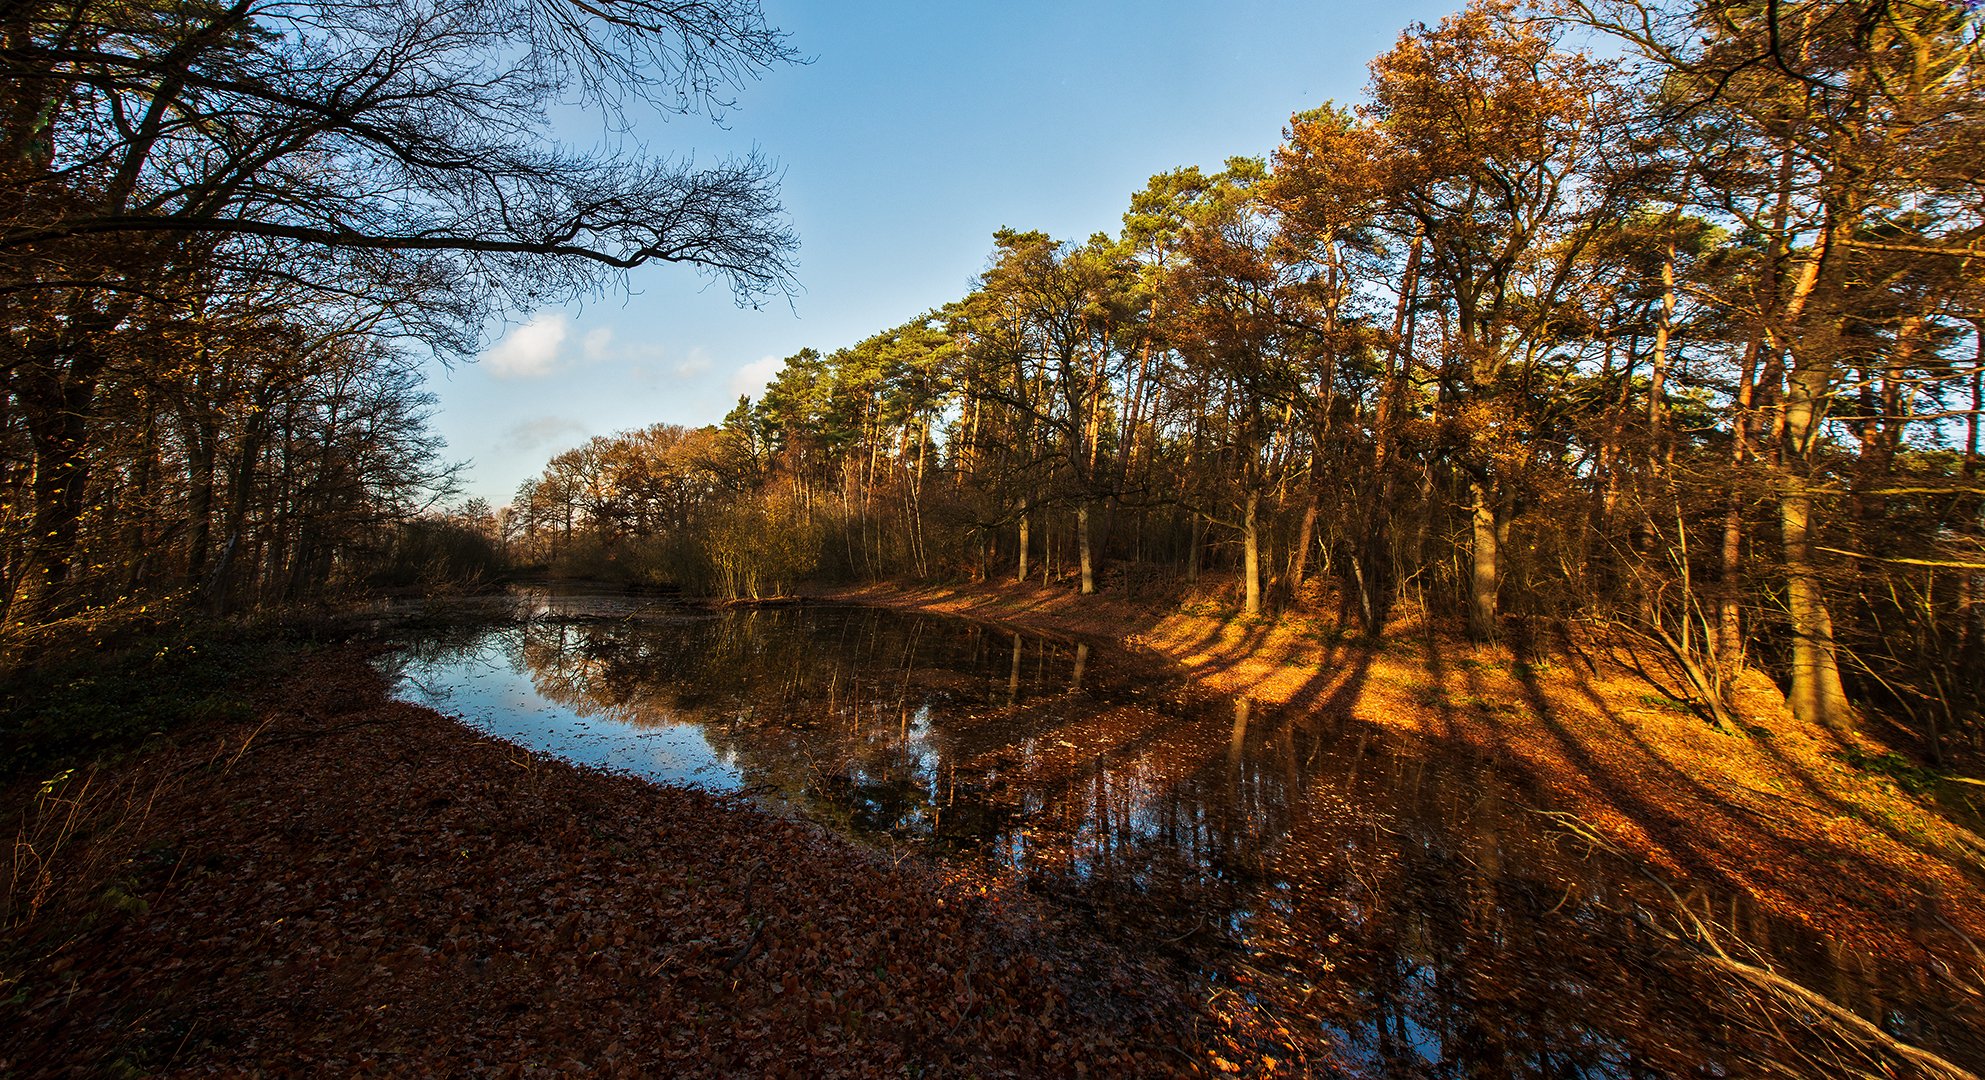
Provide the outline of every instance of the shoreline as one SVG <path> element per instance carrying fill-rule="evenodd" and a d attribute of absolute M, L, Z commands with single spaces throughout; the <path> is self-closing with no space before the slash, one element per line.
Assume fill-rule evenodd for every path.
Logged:
<path fill-rule="evenodd" d="M 882 584 L 817 591 L 807 598 L 935 613 L 1084 638 L 1182 676 L 1201 692 L 1246 697 L 1259 705 L 1343 717 L 1426 745 L 1433 753 L 1448 745 L 1482 755 L 1532 780 L 1573 813 L 1579 827 L 1667 881 L 1700 882 L 1748 893 L 1768 910 L 1830 940 L 1904 964 L 1975 960 L 1985 927 L 1985 839 L 1928 797 L 1909 792 L 1892 776 L 1855 765 L 1880 759 L 1883 747 L 1796 722 L 1769 681 L 1752 671 L 1738 690 L 1745 731 L 1723 732 L 1659 694 L 1620 657 L 1556 646 L 1520 661 L 1505 647 L 1481 645 L 1429 628 L 1373 642 L 1351 637 L 1323 618 L 1299 615 L 1247 619 L 1205 604 L 1172 611 L 1143 607 L 1112 596 L 1030 585 L 905 586 Z"/>
<path fill-rule="evenodd" d="M 51 854 L 51 879 L 34 914 L 11 902 L 0 1018 L 0 1072 L 29 1078 L 82 1072 L 514 1075 L 581 1064 L 604 1075 L 892 1075 L 906 1070 L 985 1074 L 1207 1072 L 1217 1023 L 1171 980 L 1069 926 L 1011 882 L 923 858 L 894 859 L 804 819 L 776 814 L 746 800 L 581 768 L 482 735 L 442 713 L 390 699 L 372 647 L 342 645 L 308 655 L 262 696 L 253 721 L 189 726 L 130 761 L 80 772 L 12 824 Z M 83 826 L 66 850 L 50 842 L 72 803 Z M 9 814 L 36 801 L 32 784 L 10 793 Z"/>
<path fill-rule="evenodd" d="M 821 825 L 740 799 L 571 766 L 480 734 L 439 712 L 389 699 L 376 642 L 314 648 L 261 692 L 250 718 L 191 723 L 122 763 L 87 772 L 90 843 L 67 853 L 42 915 L 16 927 L 0 977 L 0 1070 L 29 1077 L 84 1070 L 319 1072 L 491 1072 L 583 1062 L 608 1075 L 872 1074 L 909 1067 L 990 1075 L 1068 1073 L 1077 1061 L 1102 1074 L 1262 1072 L 1270 1057 L 1329 1071 L 1327 1046 L 1306 1062 L 1195 995 L 1194 975 L 1131 945 L 1115 944 L 1015 881 L 920 853 L 899 860 Z M 1263 707 L 1345 717 L 1435 752 L 1466 750 L 1534 780 L 1596 836 L 1670 881 L 1744 889 L 1765 909 L 1887 965 L 1968 964 L 1980 900 L 1961 859 L 1936 850 L 1925 805 L 1826 755 L 1817 733 L 1719 734 L 1694 717 L 1652 705 L 1626 669 L 1564 655 L 1525 660 L 1429 632 L 1377 643 L 1346 639 L 1318 618 L 1237 619 L 1207 607 L 1168 612 L 1052 588 L 881 586 L 778 599 L 926 611 L 1077 640 L 1200 695 L 1245 694 Z M 1882 816 L 1916 812 L 1928 823 L 1915 834 L 1891 835 Z M 48 816 L 1 822 L 35 841 Z M 32 784 L 16 784 L 5 811 L 33 803 Z"/>

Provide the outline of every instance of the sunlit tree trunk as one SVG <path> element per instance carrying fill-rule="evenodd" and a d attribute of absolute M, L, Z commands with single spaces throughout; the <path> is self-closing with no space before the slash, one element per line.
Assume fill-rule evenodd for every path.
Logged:
<path fill-rule="evenodd" d="M 1080 593 L 1084 595 L 1093 594 L 1095 590 L 1093 566 L 1090 522 L 1091 518 L 1091 506 L 1089 501 L 1085 499 L 1078 504 L 1076 518 L 1080 582 Z"/>
<path fill-rule="evenodd" d="M 1755 399 L 1758 361 L 1765 344 L 1760 336 L 1752 339 L 1742 361 L 1732 419 L 1731 483 L 1725 506 L 1720 555 L 1715 656 L 1719 679 L 1727 699 L 1734 689 L 1736 678 L 1743 665 L 1746 643 L 1742 618 L 1744 519 L 1745 498 L 1742 488 L 1742 472 L 1750 452 L 1749 440 Z"/>
<path fill-rule="evenodd" d="M 1985 321 L 1974 322 L 1974 332 L 1977 336 L 1974 368 L 1971 378 L 1971 410 L 1967 420 L 1966 450 L 1961 473 L 1969 486 L 1980 476 L 1981 423 L 1985 421 Z M 1964 650 L 1971 670 L 1978 670 L 1981 661 L 1985 661 L 1985 571 L 1973 570 L 1964 576 L 1961 598 L 1963 609 L 1968 615 Z M 1974 494 L 1974 526 L 1980 535 L 1985 535 L 1985 500 Z"/>
<path fill-rule="evenodd" d="M 1675 275 L 1676 244 L 1672 233 L 1678 214 L 1671 214 L 1669 221 L 1670 232 L 1663 247 L 1661 270 L 1662 292 L 1655 330 L 1647 418 L 1650 440 L 1649 451 L 1657 469 L 1666 466 L 1668 445 L 1664 432 L 1665 397 L 1673 319 L 1676 306 Z"/>
<path fill-rule="evenodd" d="M 1848 704 L 1840 676 L 1831 618 L 1811 554 L 1812 497 L 1803 480 L 1791 479 L 1780 500 L 1787 585 L 1787 603 L 1792 625 L 1792 655 L 1788 701 L 1799 718 L 1837 728 L 1845 727 L 1849 719 Z"/>
<path fill-rule="evenodd" d="M 1471 552 L 1469 594 L 1469 626 L 1476 639 L 1487 640 L 1495 637 L 1497 604 L 1499 588 L 1499 523 L 1492 495 L 1486 481 L 1476 479 L 1470 481 L 1471 513 Z"/>
<path fill-rule="evenodd" d="M 1292 596 L 1302 587 L 1307 574 L 1309 552 L 1315 537 L 1315 528 L 1320 510 L 1318 497 L 1313 490 L 1306 501 L 1304 512 L 1299 524 L 1297 535 L 1289 557 L 1288 582 L 1289 592 Z"/>
<path fill-rule="evenodd" d="M 1786 308 L 1787 324 L 1797 329 L 1796 366 L 1789 374 L 1781 417 L 1783 426 L 1780 510 L 1793 652 L 1787 701 L 1801 720 L 1843 729 L 1851 718 L 1838 666 L 1837 646 L 1812 545 L 1815 501 L 1807 473 L 1828 398 L 1833 391 L 1839 315 L 1828 303 L 1812 308 L 1816 293 L 1829 301 L 1840 295 L 1847 269 L 1847 236 L 1851 234 L 1852 211 L 1829 205 L 1827 224 L 1797 279 Z"/>
<path fill-rule="evenodd" d="M 1259 614 L 1261 606 L 1260 542 L 1259 537 L 1258 516 L 1260 496 L 1258 492 L 1250 491 L 1245 500 L 1242 532 L 1243 536 L 1243 567 L 1244 613 L 1251 616 Z"/>

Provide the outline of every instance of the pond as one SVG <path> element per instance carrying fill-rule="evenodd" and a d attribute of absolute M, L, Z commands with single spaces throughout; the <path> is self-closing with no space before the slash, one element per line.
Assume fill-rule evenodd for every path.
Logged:
<path fill-rule="evenodd" d="M 1475 756 L 1414 745 L 1361 724 L 1201 695 L 1153 668 L 1105 657 L 1089 644 L 952 618 L 831 604 L 709 610 L 661 599 L 533 593 L 521 597 L 525 617 L 413 642 L 394 660 L 400 695 L 535 750 L 664 782 L 746 793 L 877 843 L 918 844 L 939 856 L 989 863 L 1124 946 L 1161 958 L 1270 1032 L 1282 1027 L 1334 1067 L 1365 1075 L 1593 1077 L 1908 1074 L 1908 1069 L 1786 993 L 1703 959 L 1705 934 L 1748 971 L 1775 971 L 1904 1040 L 1975 1070 L 1985 1063 L 1977 1002 L 1926 971 L 1886 966 L 1763 913 L 1745 896 L 1656 880 L 1568 835 L 1547 796 Z"/>

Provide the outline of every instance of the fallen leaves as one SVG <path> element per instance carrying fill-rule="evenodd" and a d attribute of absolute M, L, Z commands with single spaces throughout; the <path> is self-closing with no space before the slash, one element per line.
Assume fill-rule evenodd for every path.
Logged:
<path fill-rule="evenodd" d="M 28 1077 L 103 1070 L 174 1074 L 523 1076 L 573 1072 L 631 1076 L 1180 1073 L 1204 1057 L 1175 1018 L 1187 1009 L 1120 957 L 1052 928 L 1001 882 L 881 855 L 745 802 L 532 760 L 424 709 L 385 701 L 378 679 L 353 652 L 306 663 L 275 695 L 281 707 L 222 736 L 183 740 L 127 767 L 160 779 L 143 836 L 115 835 L 118 889 L 140 902 L 110 916 L 92 911 L 87 883 L 72 882 L 12 952 L 13 1001 L 0 1007 L 0 1072 Z M 1116 983 L 1143 986 L 1138 998 L 1109 992 Z"/>
<path fill-rule="evenodd" d="M 1424 741 L 1441 753 L 1460 751 L 1489 756 L 1592 824 L 1613 843 L 1675 880 L 1729 881 L 1773 914 L 1856 949 L 1910 964 L 1935 963 L 1918 930 L 1895 916 L 1932 898 L 1956 932 L 1935 947 L 1962 958 L 1985 932 L 1976 838 L 1941 810 L 1873 774 L 1844 767 L 1847 759 L 1883 760 L 1853 740 L 1795 719 L 1771 683 L 1753 671 L 1738 685 L 1738 712 L 1754 721 L 1743 733 L 1718 733 L 1684 709 L 1638 707 L 1653 698 L 1643 677 L 1606 657 L 1605 643 L 1586 642 L 1583 651 L 1526 660 L 1416 624 L 1392 627 L 1378 645 L 1350 642 L 1329 617 L 1295 612 L 1249 624 L 1220 609 L 1141 606 L 1119 597 L 1007 584 L 915 588 L 882 584 L 843 591 L 837 599 L 980 618 L 1115 641 L 1186 675 L 1205 690 L 1331 714 Z"/>

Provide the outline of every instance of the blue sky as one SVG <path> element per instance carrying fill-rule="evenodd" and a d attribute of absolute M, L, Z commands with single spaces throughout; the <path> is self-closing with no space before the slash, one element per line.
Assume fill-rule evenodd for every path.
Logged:
<path fill-rule="evenodd" d="M 797 296 L 753 310 L 736 308 L 727 289 L 676 267 L 644 268 L 628 278 L 628 293 L 513 316 L 475 362 L 433 372 L 437 428 L 452 460 L 470 460 L 465 493 L 500 504 L 552 454 L 595 435 L 658 422 L 712 424 L 801 347 L 837 349 L 963 294 L 985 264 L 994 230 L 1006 225 L 1076 239 L 1116 228 L 1130 196 L 1154 173 L 1185 165 L 1217 166 L 1228 156 L 1270 152 L 1290 114 L 1324 102 L 1360 100 L 1369 62 L 1413 20 L 1435 22 L 1456 3 L 1257 2 L 840 3 L 767 0 L 767 14 L 813 63 L 778 71 L 744 90 L 721 127 L 703 118 L 639 119 L 635 134 L 653 152 L 710 159 L 758 147 L 783 167 L 782 197 L 800 238 Z"/>

